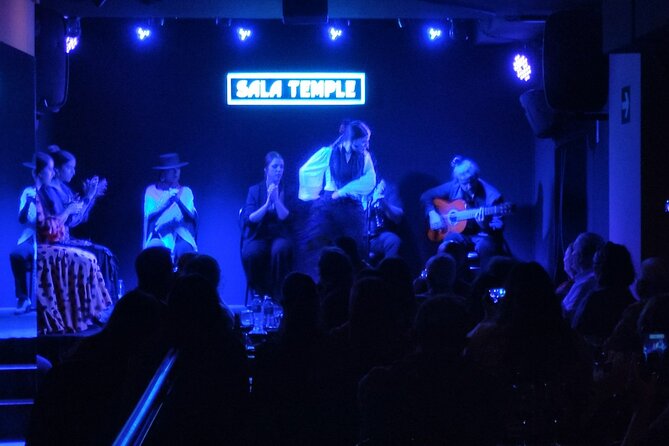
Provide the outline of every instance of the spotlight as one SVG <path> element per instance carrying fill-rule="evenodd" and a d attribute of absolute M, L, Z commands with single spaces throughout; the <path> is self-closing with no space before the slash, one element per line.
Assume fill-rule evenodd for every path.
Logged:
<path fill-rule="evenodd" d="M 443 31 L 441 28 L 429 27 L 427 30 L 428 37 L 430 41 L 435 41 L 441 39 L 443 35 Z"/>
<path fill-rule="evenodd" d="M 77 37 L 66 37 L 65 42 L 65 50 L 68 54 L 72 51 L 77 47 L 79 42 L 79 38 Z"/>
<path fill-rule="evenodd" d="M 81 34 L 81 30 L 80 19 L 77 17 L 71 18 L 65 17 L 65 50 L 68 54 L 76 48 L 79 43 L 79 41 Z"/>
<path fill-rule="evenodd" d="M 150 37 L 151 37 L 152 33 L 151 29 L 147 27 L 138 26 L 135 30 L 137 38 L 141 41 L 144 41 Z"/>
<path fill-rule="evenodd" d="M 513 61 L 513 69 L 519 79 L 526 82 L 530 80 L 532 71 L 531 66 L 528 59 L 525 55 L 520 54 L 516 54 Z"/>
<path fill-rule="evenodd" d="M 250 29 L 242 27 L 238 27 L 237 30 L 237 35 L 240 41 L 244 42 L 252 36 L 252 32 Z"/>
<path fill-rule="evenodd" d="M 330 40 L 334 41 L 338 39 L 343 36 L 343 31 L 341 28 L 337 28 L 337 27 L 332 26 L 328 28 L 328 33 Z"/>

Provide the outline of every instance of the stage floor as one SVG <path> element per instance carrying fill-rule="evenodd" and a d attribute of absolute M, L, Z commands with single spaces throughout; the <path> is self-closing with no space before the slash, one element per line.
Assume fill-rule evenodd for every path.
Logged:
<path fill-rule="evenodd" d="M 14 314 L 14 308 L 8 308 L 0 308 L 0 339 L 17 338 L 34 338 L 37 334 L 37 322 L 36 313 L 33 311 L 17 315 Z"/>

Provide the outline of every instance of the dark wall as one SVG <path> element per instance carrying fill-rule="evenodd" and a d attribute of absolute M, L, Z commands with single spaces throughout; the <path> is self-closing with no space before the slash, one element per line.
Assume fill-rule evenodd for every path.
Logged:
<path fill-rule="evenodd" d="M 0 42 L 0 160 L 0 229 L 0 263 L 0 307 L 15 306 L 14 283 L 9 262 L 9 253 L 15 246 L 21 230 L 18 220 L 18 207 L 21 191 L 32 182 L 30 170 L 21 166 L 21 162 L 30 161 L 34 148 L 34 58 Z"/>
<path fill-rule="evenodd" d="M 239 258 L 238 211 L 244 200 L 248 186 L 262 178 L 263 155 L 270 150 L 279 150 L 285 157 L 287 178 L 296 181 L 298 167 L 317 148 L 335 139 L 340 119 L 348 117 L 368 121 L 373 131 L 371 146 L 379 161 L 379 174 L 398 185 L 407 211 L 405 249 L 415 270 L 435 248 L 425 243 L 424 222 L 416 201 L 423 190 L 450 177 L 449 161 L 455 153 L 470 156 L 479 162 L 483 176 L 502 190 L 507 199 L 518 205 L 519 215 L 508 217 L 506 234 L 514 254 L 524 259 L 533 258 L 532 219 L 523 217 L 533 205 L 533 137 L 517 98 L 525 87 L 515 82 L 510 69 L 511 46 L 459 46 L 449 42 L 436 49 L 421 42 L 419 29 L 398 28 L 394 22 L 355 22 L 346 30 L 348 38 L 337 47 L 324 40 L 319 27 L 288 27 L 276 22 L 260 22 L 255 24 L 255 39 L 242 46 L 232 38 L 232 29 L 206 21 L 170 21 L 155 30 L 153 41 L 140 45 L 132 38 L 132 20 L 82 20 L 83 40 L 71 60 L 69 100 L 60 113 L 43 122 L 38 147 L 54 142 L 79 156 L 76 186 L 88 175 L 99 174 L 109 178 L 109 194 L 97 203 L 89 224 L 76 234 L 109 246 L 122 261 L 121 275 L 131 285 L 135 282 L 131 263 L 141 246 L 143 189 L 157 177 L 151 168 L 160 152 L 177 151 L 191 164 L 182 170 L 182 182 L 193 188 L 201 220 L 199 239 L 201 251 L 214 255 L 220 261 L 226 283 L 222 294 L 229 303 L 239 303 L 243 298 L 244 280 Z M 224 101 L 224 77 L 228 71 L 363 71 L 367 74 L 368 104 L 360 107 L 228 107 Z"/>
<path fill-rule="evenodd" d="M 641 205 L 642 218 L 641 225 L 641 249 L 642 259 L 655 256 L 669 257 L 669 211 L 666 207 L 669 203 L 669 181 L 667 157 L 667 142 L 669 138 L 669 126 L 667 126 L 667 100 L 669 96 L 669 86 L 667 82 L 669 74 L 669 26 L 665 26 L 655 37 L 654 41 L 644 42 L 642 49 L 642 114 L 643 118 L 642 125 L 641 178 L 642 176 L 641 192 L 643 199 Z"/>

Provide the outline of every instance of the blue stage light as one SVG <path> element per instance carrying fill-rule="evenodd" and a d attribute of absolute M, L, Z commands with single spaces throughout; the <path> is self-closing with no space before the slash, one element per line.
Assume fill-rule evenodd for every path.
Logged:
<path fill-rule="evenodd" d="M 428 37 L 430 41 L 440 40 L 443 36 L 443 31 L 441 28 L 429 27 L 427 30 Z"/>
<path fill-rule="evenodd" d="M 341 28 L 337 28 L 337 27 L 332 26 L 328 28 L 328 33 L 330 40 L 335 41 L 341 37 L 343 36 L 343 31 Z"/>
<path fill-rule="evenodd" d="M 69 37 L 69 36 L 65 38 L 65 50 L 68 54 L 72 51 L 77 47 L 79 42 L 79 38 L 77 37 Z"/>
<path fill-rule="evenodd" d="M 520 54 L 516 54 L 513 61 L 513 69 L 519 79 L 526 82 L 530 80 L 532 72 L 532 68 L 530 63 L 528 59 L 525 55 Z"/>
<path fill-rule="evenodd" d="M 81 28 L 80 19 L 77 17 L 64 17 L 65 23 L 65 50 L 68 54 L 72 51 L 77 47 L 79 43 L 79 39 L 81 35 Z"/>
<path fill-rule="evenodd" d="M 242 27 L 238 27 L 237 30 L 237 35 L 240 41 L 244 42 L 249 39 L 250 39 L 252 35 L 252 31 L 250 29 Z"/>
<path fill-rule="evenodd" d="M 135 31 L 137 37 L 140 41 L 144 41 L 150 37 L 151 37 L 152 31 L 147 27 L 138 26 Z"/>

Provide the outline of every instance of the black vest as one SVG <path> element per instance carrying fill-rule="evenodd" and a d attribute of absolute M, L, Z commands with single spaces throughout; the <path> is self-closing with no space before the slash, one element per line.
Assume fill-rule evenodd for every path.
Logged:
<path fill-rule="evenodd" d="M 363 172 L 364 164 L 364 154 L 354 151 L 351 152 L 351 156 L 349 162 L 346 161 L 346 151 L 341 147 L 334 147 L 330 159 L 330 169 L 333 181 L 335 182 L 337 189 L 339 189 L 351 181 L 361 177 Z"/>

